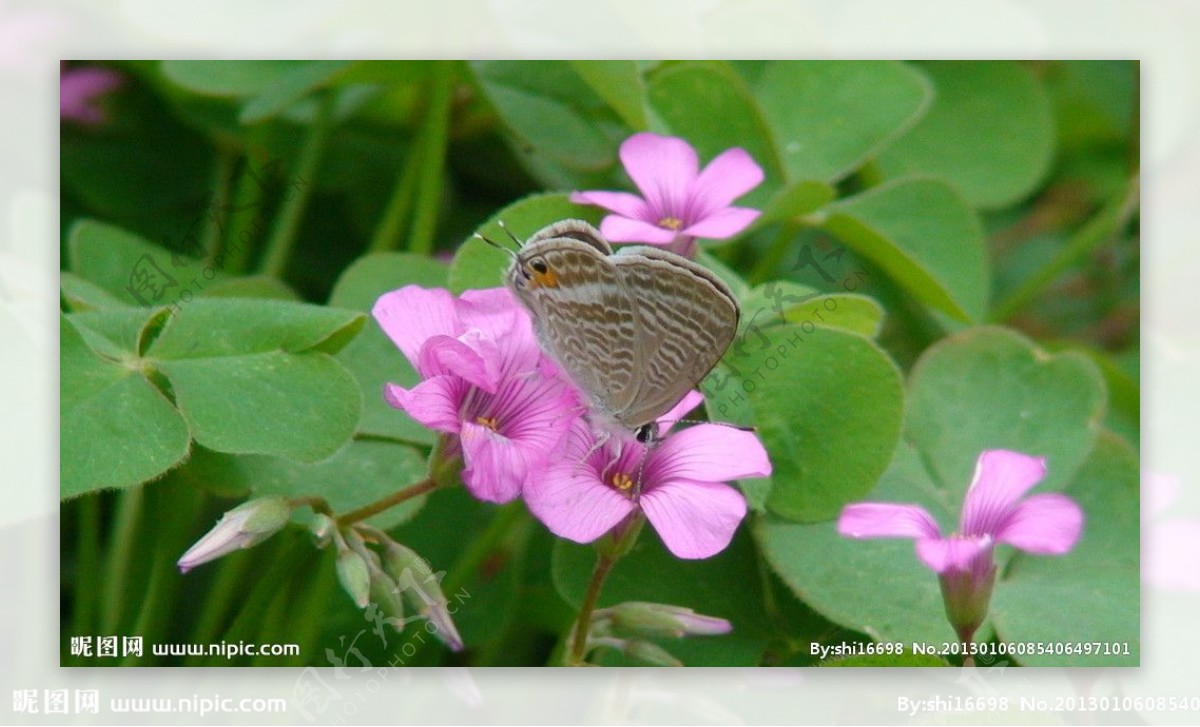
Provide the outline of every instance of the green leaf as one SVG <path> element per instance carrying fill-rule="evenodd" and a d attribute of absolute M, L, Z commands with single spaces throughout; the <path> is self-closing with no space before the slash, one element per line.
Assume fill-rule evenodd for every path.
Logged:
<path fill-rule="evenodd" d="M 602 213 L 595 208 L 576 205 L 570 202 L 566 193 L 550 193 L 529 196 L 512 203 L 492 216 L 476 231 L 505 248 L 513 249 L 516 244 L 497 223 L 503 221 L 508 230 L 520 240 L 526 240 L 545 226 L 564 219 L 575 218 L 597 224 Z M 503 286 L 503 274 L 512 263 L 512 257 L 505 252 L 471 236 L 460 246 L 451 265 L 449 280 L 450 291 L 457 295 L 468 289 L 483 289 Z"/>
<path fill-rule="evenodd" d="M 420 377 L 397 347 L 386 335 L 372 317 L 362 333 L 337 354 L 337 359 L 355 376 L 363 396 L 364 407 L 358 433 L 432 445 L 435 438 L 432 432 L 386 402 L 383 397 L 384 385 L 389 382 L 408 388 L 418 384 Z M 382 253 L 362 257 L 349 267 L 338 280 L 330 299 L 332 305 L 369 312 L 382 294 L 413 283 L 429 288 L 445 288 L 449 270 L 444 264 L 425 256 L 402 253 Z"/>
<path fill-rule="evenodd" d="M 809 181 L 800 181 L 789 185 L 777 192 L 765 205 L 760 216 L 753 222 L 755 228 L 774 222 L 794 219 L 808 214 L 831 202 L 835 197 L 835 191 L 832 186 L 823 182 Z"/>
<path fill-rule="evenodd" d="M 195 359 L 277 351 L 291 353 L 310 351 L 337 352 L 360 331 L 366 316 L 357 312 L 301 303 L 261 299 L 212 298 L 199 299 L 180 307 L 170 315 L 162 332 L 150 347 L 148 355 L 158 360 Z"/>
<path fill-rule="evenodd" d="M 925 304 L 964 322 L 980 320 L 986 311 L 989 278 L 983 229 L 978 217 L 950 187 L 934 180 L 902 180 L 881 186 L 831 205 L 824 227 L 857 253 L 878 265 L 910 294 Z"/>
<path fill-rule="evenodd" d="M 62 296 L 67 306 L 74 311 L 87 311 L 111 308 L 129 307 L 126 303 L 99 286 L 69 271 L 61 271 L 60 276 L 60 285 Z"/>
<path fill-rule="evenodd" d="M 333 454 L 354 434 L 361 409 L 361 394 L 353 377 L 330 356 L 324 353 L 287 354 L 280 351 L 206 358 L 163 361 L 159 364 L 174 388 L 177 404 L 198 444 L 223 453 L 278 455 L 306 462 L 320 461 Z"/>
<path fill-rule="evenodd" d="M 161 69 L 164 76 L 182 88 L 195 93 L 206 95 L 234 97 L 243 97 L 265 92 L 285 79 L 298 68 L 312 61 L 272 60 L 232 61 L 228 60 L 203 61 L 195 60 L 170 60 L 162 62 Z"/>
<path fill-rule="evenodd" d="M 765 61 L 734 64 L 749 80 L 767 123 L 787 180 L 837 181 L 868 161 L 917 121 L 928 105 L 933 93 L 929 83 L 911 67 L 893 61 Z"/>
<path fill-rule="evenodd" d="M 569 61 L 570 65 L 589 87 L 609 105 L 632 130 L 645 130 L 648 126 L 644 107 L 645 87 L 641 74 L 635 61 L 616 60 L 608 61 L 586 60 L 588 61 Z"/>
<path fill-rule="evenodd" d="M 691 61 L 667 65 L 649 75 L 648 97 L 649 102 L 669 133 L 683 138 L 696 149 L 702 165 L 731 147 L 742 147 L 763 169 L 766 178 L 762 184 L 737 201 L 742 206 L 761 207 L 784 182 L 783 172 L 760 109 L 742 79 L 724 62 Z"/>
<path fill-rule="evenodd" d="M 610 574 L 600 597 L 600 606 L 605 607 L 628 601 L 640 601 L 686 606 L 701 614 L 728 619 L 733 626 L 732 633 L 720 636 L 709 636 L 663 641 L 662 645 L 689 666 L 757 666 L 769 637 L 769 626 L 762 607 L 761 582 L 755 566 L 756 555 L 746 533 L 739 531 L 728 548 L 712 558 L 701 560 L 685 560 L 674 557 L 663 547 L 651 528 L 646 527 L 631 551 L 618 562 Z M 562 597 L 577 608 L 581 602 L 595 563 L 595 550 L 559 539 L 555 544 L 552 563 L 552 577 L 556 589 Z"/>
<path fill-rule="evenodd" d="M 999 639 L 1012 643 L 1039 643 L 1049 645 L 1079 642 L 1129 645 L 1130 654 L 1050 654 L 1016 655 L 1015 660 L 1033 666 L 1139 666 L 1140 654 L 1140 582 L 1139 465 L 1136 453 L 1115 435 L 1105 433 L 1065 493 L 1082 506 L 1086 517 L 1082 539 L 1068 555 L 1048 558 L 1018 552 L 1009 563 L 996 587 L 991 614 Z"/>
<path fill-rule="evenodd" d="M 920 174 L 940 178 L 955 186 L 972 205 L 993 208 L 1011 204 L 1030 194 L 1049 171 L 1053 153 L 1055 129 L 1049 99 L 1044 87 L 1027 66 L 1013 61 L 946 61 L 920 64 L 932 81 L 937 94 L 929 111 L 910 131 L 883 152 L 877 160 L 878 167 L 890 177 Z"/>
<path fill-rule="evenodd" d="M 577 170 L 597 170 L 611 165 L 615 158 L 615 145 L 611 133 L 605 127 L 611 115 L 606 103 L 579 77 L 568 61 L 474 61 L 469 64 L 483 93 L 497 110 L 502 121 L 532 153 L 544 155 L 558 163 Z"/>
<path fill-rule="evenodd" d="M 1000 327 L 979 327 L 949 337 L 928 349 L 910 372 L 906 437 L 921 450 L 935 481 L 946 490 L 954 512 L 975 470 L 976 459 L 984 449 L 1009 449 L 1047 458 L 1048 472 L 1043 488 L 1057 491 L 1070 482 L 1090 451 L 1107 404 L 1103 381 L 1093 362 L 1079 352 L 1049 355 L 1018 334 Z"/>
<path fill-rule="evenodd" d="M 903 407 L 901 375 L 886 354 L 869 339 L 838 330 L 802 324 L 747 331 L 731 347 L 721 364 L 732 376 L 711 375 L 705 388 L 712 399 L 709 408 L 717 418 L 755 425 L 769 453 L 773 467 L 771 492 L 766 504 L 771 511 L 795 520 L 813 521 L 833 517 L 843 505 L 867 493 L 888 464 L 899 437 Z M 738 406 L 745 398 L 754 418 L 748 422 L 739 417 Z"/>
<path fill-rule="evenodd" d="M 260 298 L 290 301 L 298 301 L 300 296 L 285 283 L 276 278 L 265 275 L 254 275 L 245 277 L 232 278 L 220 281 L 215 281 L 202 292 L 206 297 Z"/>
<path fill-rule="evenodd" d="M 329 85 L 354 64 L 350 61 L 314 60 L 302 62 L 277 79 L 273 84 L 261 90 L 259 94 L 244 105 L 239 116 L 241 122 L 248 125 L 258 123 L 278 115 L 316 90 Z"/>
<path fill-rule="evenodd" d="M 815 296 L 801 304 L 782 311 L 785 321 L 802 325 L 807 323 L 846 331 L 870 338 L 875 338 L 880 332 L 884 317 L 883 307 L 875 300 L 867 295 L 849 294 L 827 294 Z"/>
<path fill-rule="evenodd" d="M 226 276 L 214 267 L 154 245 L 139 236 L 114 226 L 91 220 L 82 220 L 73 225 L 68 236 L 68 247 L 71 269 L 80 276 L 100 287 L 123 303 L 136 306 L 167 305 L 184 305 L 213 286 L 226 280 Z"/>
<path fill-rule="evenodd" d="M 325 499 L 336 513 L 345 513 L 376 501 L 424 478 L 425 458 L 412 448 L 400 444 L 353 439 L 325 461 L 309 464 L 279 457 L 225 454 L 198 447 L 188 462 L 175 476 L 204 489 L 228 495 L 253 493 L 254 496 L 277 495 L 289 498 L 319 496 Z M 369 518 L 365 522 L 381 529 L 389 529 L 412 518 L 424 503 L 424 496 L 419 496 Z M 303 523 L 312 519 L 309 508 L 299 508 L 294 517 Z"/>
<path fill-rule="evenodd" d="M 60 319 L 60 497 L 67 498 L 106 488 L 133 486 L 159 476 L 187 456 L 189 442 L 187 427 L 170 402 L 137 371 L 97 355 L 88 347 L 80 333 L 64 316 Z"/>
<path fill-rule="evenodd" d="M 754 534 L 771 567 L 795 595 L 826 618 L 845 627 L 868 635 L 878 641 L 927 642 L 955 640 L 954 632 L 946 620 L 937 576 L 917 559 L 912 541 L 903 539 L 856 541 L 838 535 L 833 521 L 808 524 L 791 522 L 769 515 L 756 520 Z M 864 500 L 913 503 L 925 506 L 944 526 L 952 522 L 938 500 L 915 450 L 903 442 L 886 472 Z"/>

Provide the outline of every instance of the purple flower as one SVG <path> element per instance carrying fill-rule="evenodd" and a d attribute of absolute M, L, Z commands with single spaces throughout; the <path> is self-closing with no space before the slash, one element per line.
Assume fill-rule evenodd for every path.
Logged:
<path fill-rule="evenodd" d="M 689 258 L 694 251 L 694 238 L 724 239 L 740 233 L 760 215 L 759 210 L 730 206 L 733 200 L 751 190 L 763 180 L 763 171 L 742 148 L 729 149 L 717 156 L 700 172 L 696 151 L 683 139 L 644 132 L 629 137 L 621 145 L 620 156 L 627 172 L 644 196 L 623 192 L 595 191 L 572 193 L 571 202 L 600 206 L 613 212 L 601 221 L 600 232 L 612 242 L 637 242 L 662 245 Z"/>
<path fill-rule="evenodd" d="M 95 127 L 105 122 L 106 117 L 100 102 L 103 96 L 121 86 L 125 77 L 117 71 L 101 67 L 89 66 L 66 68 L 60 65 L 60 119 L 79 123 L 85 126 Z"/>
<path fill-rule="evenodd" d="M 1046 474 L 1045 459 L 1005 450 L 987 450 L 978 458 L 974 477 L 964 500 L 959 531 L 944 537 L 931 515 L 920 506 L 870 502 L 847 505 L 837 523 L 840 535 L 855 538 L 914 537 L 918 557 L 939 575 L 948 617 L 961 638 L 969 640 L 986 615 L 996 571 L 993 554 L 996 543 L 1004 543 L 1033 554 L 1061 555 L 1071 550 L 1080 536 L 1084 513 L 1070 497 L 1053 492 L 1024 497 Z"/>
<path fill-rule="evenodd" d="M 679 431 L 648 447 L 624 432 L 614 432 L 601 441 L 582 419 L 576 419 L 563 443 L 562 451 L 548 463 L 547 468 L 526 480 L 524 494 L 528 507 L 553 533 L 578 543 L 589 543 L 608 533 L 638 511 L 643 512 L 670 551 L 678 557 L 688 559 L 707 558 L 725 549 L 746 512 L 745 498 L 725 481 L 744 477 L 767 476 L 772 470 L 766 452 L 754 433 L 712 424 L 701 424 Z M 664 422 L 682 408 L 695 407 L 697 393 L 663 417 Z"/>
<path fill-rule="evenodd" d="M 505 288 L 467 291 L 457 299 L 445 290 L 409 286 L 383 295 L 373 307 L 373 316 L 424 379 L 410 390 L 390 383 L 385 388 L 385 399 L 423 425 L 456 436 L 465 462 L 463 482 L 478 499 L 504 503 L 518 496 L 527 474 L 540 466 L 563 438 L 567 422 L 578 415 L 580 405 L 575 391 L 554 374 L 554 368 L 540 352 L 528 317 Z"/>

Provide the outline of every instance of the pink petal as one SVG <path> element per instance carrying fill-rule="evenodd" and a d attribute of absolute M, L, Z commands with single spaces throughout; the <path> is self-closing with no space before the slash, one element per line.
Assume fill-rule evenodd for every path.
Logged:
<path fill-rule="evenodd" d="M 691 187 L 689 205 L 691 210 L 701 217 L 706 217 L 712 213 L 728 206 L 738 197 L 748 192 L 760 184 L 764 178 L 763 170 L 743 148 L 732 148 L 723 152 L 711 161 L 701 172 Z"/>
<path fill-rule="evenodd" d="M 1059 555 L 1070 551 L 1080 537 L 1084 519 L 1082 510 L 1070 497 L 1056 493 L 1034 495 L 1024 500 L 1011 510 L 997 528 L 995 536 L 998 541 L 1004 542 L 1031 553 Z"/>
<path fill-rule="evenodd" d="M 693 390 L 687 393 L 680 401 L 660 417 L 657 421 L 660 425 L 664 425 L 668 426 L 677 422 L 682 419 L 689 413 L 700 405 L 704 400 L 704 396 L 699 391 Z"/>
<path fill-rule="evenodd" d="M 424 426 L 439 431 L 451 433 L 458 433 L 460 429 L 459 408 L 468 386 L 459 378 L 452 376 L 438 376 L 423 381 L 410 390 L 391 383 L 385 384 L 384 398 L 392 406 L 404 411 L 413 419 Z"/>
<path fill-rule="evenodd" d="M 986 450 L 979 456 L 974 476 L 965 498 L 959 531 L 965 535 L 994 534 L 1001 521 L 1007 516 L 1012 506 L 1044 477 L 1046 470 L 1045 459 L 1007 450 Z"/>
<path fill-rule="evenodd" d="M 601 234 L 611 242 L 626 243 L 633 242 L 649 244 L 668 244 L 676 238 L 676 232 L 640 220 L 636 220 L 614 215 L 608 215 L 601 221 L 600 230 Z"/>
<path fill-rule="evenodd" d="M 666 546 L 677 557 L 688 559 L 707 558 L 721 551 L 729 544 L 738 525 L 746 514 L 746 503 L 741 494 L 727 485 L 711 482 L 675 480 L 656 484 L 641 495 L 640 501 L 642 509 Z"/>
<path fill-rule="evenodd" d="M 680 479 L 710 482 L 720 482 L 747 477 L 768 476 L 771 472 L 771 465 L 767 454 L 754 432 L 714 424 L 700 424 L 679 431 L 669 436 L 651 452 L 645 475 L 647 481 L 656 482 Z"/>
<path fill-rule="evenodd" d="M 573 192 L 569 198 L 572 203 L 593 205 L 602 207 L 623 217 L 653 222 L 657 221 L 645 200 L 633 194 L 625 192 L 595 191 Z"/>
<path fill-rule="evenodd" d="M 705 217 L 688 226 L 681 234 L 710 239 L 725 239 L 740 233 L 748 227 L 761 215 L 760 211 L 754 209 L 737 207 L 727 207 Z"/>
<path fill-rule="evenodd" d="M 376 302 L 372 310 L 373 315 L 389 338 L 395 343 L 413 366 L 417 369 L 421 348 L 427 339 L 437 335 L 456 337 L 463 332 L 455 311 L 455 301 L 448 291 L 441 289 L 426 289 L 414 284 L 382 295 Z"/>
<path fill-rule="evenodd" d="M 644 196 L 653 218 L 672 216 L 682 219 L 690 188 L 696 179 L 698 170 L 698 161 L 695 150 L 685 141 L 676 137 L 661 136 L 646 131 L 631 136 L 621 144 L 620 157 L 627 172 Z"/>
<path fill-rule="evenodd" d="M 938 525 L 927 511 L 919 506 L 887 503 L 863 502 L 846 506 L 838 519 L 837 532 L 845 537 L 862 538 L 903 537 L 921 539 L 936 539 L 941 537 Z"/>
<path fill-rule="evenodd" d="M 973 566 L 977 558 L 990 552 L 993 545 L 988 538 L 934 538 L 917 540 L 916 547 L 918 557 L 930 568 L 940 574 L 950 571 L 959 571 L 974 570 Z"/>
<path fill-rule="evenodd" d="M 555 534 L 578 543 L 589 543 L 607 533 L 634 510 L 635 506 L 627 497 L 604 484 L 592 468 L 577 458 L 568 458 L 541 471 L 531 472 L 525 481 L 523 491 L 525 501 L 531 512 Z"/>
<path fill-rule="evenodd" d="M 519 495 L 528 470 L 528 463 L 525 453 L 512 441 L 488 427 L 474 422 L 462 422 L 461 437 L 465 467 L 463 473 L 464 484 L 475 497 L 488 502 L 503 503 L 513 500 Z"/>
<path fill-rule="evenodd" d="M 431 337 L 421 349 L 417 369 L 424 376 L 454 375 L 481 389 L 490 393 L 495 391 L 500 378 L 498 356 L 491 341 L 480 339 L 481 334 L 476 330 L 463 334 L 462 340 L 442 335 Z M 477 348 L 485 352 L 492 351 L 490 356 L 482 355 Z"/>
<path fill-rule="evenodd" d="M 531 327 L 522 307 L 514 300 L 509 290 L 504 287 L 487 289 L 473 289 L 465 291 L 455 302 L 455 311 L 463 330 L 476 329 L 482 332 L 485 337 L 498 341 L 514 333 L 527 333 L 532 341 Z"/>
<path fill-rule="evenodd" d="M 118 72 L 104 67 L 76 67 L 63 72 L 60 77 L 60 117 L 91 125 L 102 123 L 105 119 L 103 111 L 98 105 L 102 96 L 123 85 L 123 76 Z"/>
<path fill-rule="evenodd" d="M 505 381 L 486 407 L 486 414 L 496 419 L 501 433 L 524 449 L 530 456 L 530 461 L 539 464 L 555 451 L 583 410 L 573 389 L 554 379 L 531 377 L 513 377 Z"/>

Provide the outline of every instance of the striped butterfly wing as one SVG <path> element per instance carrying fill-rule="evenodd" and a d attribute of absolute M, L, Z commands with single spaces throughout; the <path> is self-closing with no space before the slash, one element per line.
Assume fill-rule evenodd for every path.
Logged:
<path fill-rule="evenodd" d="M 657 248 L 629 247 L 608 258 L 620 273 L 620 279 L 635 304 L 638 353 L 634 356 L 640 367 L 636 394 L 617 418 L 633 430 L 653 421 L 671 408 L 712 370 L 732 342 L 737 330 L 739 310 L 736 300 L 727 286 L 706 268 L 683 257 Z"/>
<path fill-rule="evenodd" d="M 561 366 L 576 385 L 588 395 L 594 409 L 622 422 L 621 413 L 630 407 L 638 393 L 639 368 L 636 318 L 633 301 L 621 281 L 617 269 L 595 244 L 561 237 L 539 240 L 522 248 L 519 265 L 539 259 L 553 276 L 542 278 L 554 284 L 521 285 L 510 273 L 510 285 L 521 302 L 530 310 L 541 347 Z"/>

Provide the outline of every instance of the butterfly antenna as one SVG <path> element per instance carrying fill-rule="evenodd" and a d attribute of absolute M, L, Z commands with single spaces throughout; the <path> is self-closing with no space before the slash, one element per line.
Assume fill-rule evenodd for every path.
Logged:
<path fill-rule="evenodd" d="M 518 237 L 513 234 L 505 224 L 503 220 L 498 220 L 497 224 L 510 238 L 515 244 L 519 250 L 523 246 L 523 242 Z"/>
<path fill-rule="evenodd" d="M 516 252 L 502 245 L 501 245 L 480 233 L 477 232 L 472 236 L 481 240 L 487 244 L 495 248 L 500 250 L 516 260 L 518 256 Z"/>

